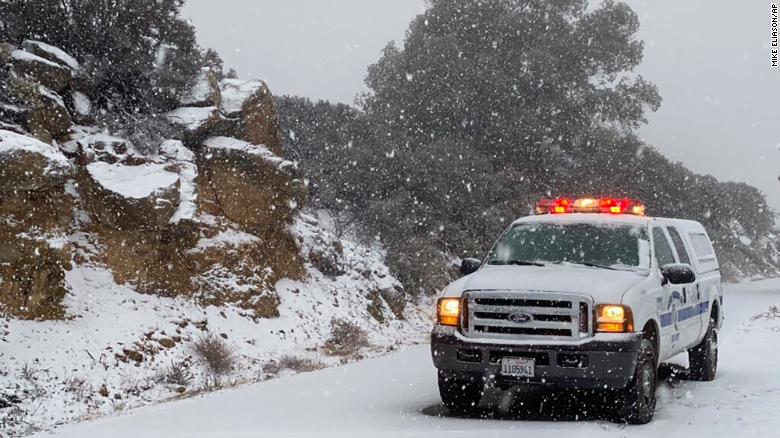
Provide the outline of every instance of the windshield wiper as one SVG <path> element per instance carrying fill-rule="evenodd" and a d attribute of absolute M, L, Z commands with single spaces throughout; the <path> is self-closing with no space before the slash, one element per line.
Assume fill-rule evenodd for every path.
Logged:
<path fill-rule="evenodd" d="M 523 260 L 516 260 L 500 261 L 496 260 L 489 263 L 496 265 L 498 264 L 503 265 L 508 265 L 531 266 L 537 266 L 542 267 L 547 265 L 539 262 L 535 262 Z"/>
<path fill-rule="evenodd" d="M 577 262 L 579 263 L 574 263 L 576 264 L 585 265 L 583 266 L 599 268 L 611 270 L 621 270 L 612 266 L 608 266 L 590 262 Z"/>

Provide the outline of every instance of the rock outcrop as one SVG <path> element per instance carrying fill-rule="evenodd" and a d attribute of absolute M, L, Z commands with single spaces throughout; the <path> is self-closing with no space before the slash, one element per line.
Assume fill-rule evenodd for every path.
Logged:
<path fill-rule="evenodd" d="M 243 139 L 253 144 L 264 145 L 272 152 L 278 155 L 282 155 L 282 135 L 275 104 L 271 93 L 264 81 L 243 103 L 241 109 L 241 117 L 243 133 Z"/>
<path fill-rule="evenodd" d="M 51 144 L 53 139 L 61 141 L 67 139 L 72 122 L 68 111 L 62 98 L 46 87 L 40 85 L 36 98 L 32 102 L 32 109 L 27 118 L 27 129 L 38 139 Z"/>
<path fill-rule="evenodd" d="M 211 137 L 204 142 L 202 150 L 198 155 L 198 166 L 201 171 L 201 177 L 199 181 L 201 209 L 212 214 L 221 215 L 254 232 L 261 232 L 279 229 L 290 223 L 292 217 L 305 203 L 307 191 L 296 164 L 280 158 L 263 146 L 255 145 L 236 139 L 224 137 Z"/>
<path fill-rule="evenodd" d="M 165 120 L 179 127 L 180 137 L 137 148 L 122 131 L 110 132 L 103 128 L 72 124 L 93 122 L 96 111 L 89 98 L 89 78 L 84 77 L 79 62 L 60 49 L 38 41 L 27 40 L 20 48 L 3 45 L 0 61 L 11 67 L 11 101 L 0 103 L 0 139 L 0 259 L 0 304 L 4 313 L 31 318 L 56 318 L 63 315 L 59 304 L 67 289 L 65 274 L 72 264 L 70 234 L 86 235 L 94 244 L 89 260 L 109 266 L 116 282 L 129 284 L 138 292 L 190 298 L 205 304 L 231 304 L 244 309 L 253 317 L 277 317 L 279 298 L 274 287 L 281 278 L 301 279 L 307 275 L 299 243 L 288 228 L 307 200 L 308 189 L 296 164 L 280 157 L 282 138 L 272 94 L 264 82 L 220 79 L 211 70 L 203 70 L 194 87 L 182 99 L 182 107 L 165 113 Z M 335 268 L 329 275 L 341 275 Z"/>
<path fill-rule="evenodd" d="M 5 130 L 0 130 L 0 224 L 0 312 L 30 319 L 62 317 L 63 312 L 60 303 L 67 291 L 64 279 L 65 272 L 70 266 L 70 249 L 67 243 L 67 235 L 73 215 L 73 196 L 66 183 L 73 169 L 66 158 L 56 149 L 35 139 Z"/>

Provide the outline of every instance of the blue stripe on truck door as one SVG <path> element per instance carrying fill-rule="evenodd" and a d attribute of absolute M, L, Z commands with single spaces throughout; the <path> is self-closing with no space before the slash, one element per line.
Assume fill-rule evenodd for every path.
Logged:
<path fill-rule="evenodd" d="M 677 320 L 682 321 L 699 315 L 708 311 L 709 309 L 709 302 L 705 301 L 692 306 L 687 307 L 677 310 Z M 659 315 L 661 327 L 665 327 L 671 325 L 673 322 L 672 311 Z"/>

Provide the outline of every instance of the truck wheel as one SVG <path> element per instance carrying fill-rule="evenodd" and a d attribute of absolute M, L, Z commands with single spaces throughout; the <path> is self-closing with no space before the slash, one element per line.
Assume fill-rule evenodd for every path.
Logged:
<path fill-rule="evenodd" d="M 713 381 L 717 372 L 718 352 L 717 335 L 716 322 L 711 318 L 709 324 L 706 334 L 700 343 L 695 347 L 689 351 L 690 375 L 691 380 L 704 381 Z"/>
<path fill-rule="evenodd" d="M 482 397 L 485 385 L 481 382 L 475 382 L 467 380 L 456 379 L 446 376 L 439 370 L 438 377 L 438 383 L 440 395 L 443 403 L 450 411 L 459 412 L 464 412 L 476 408 Z"/>
<path fill-rule="evenodd" d="M 644 339 L 640 346 L 636 367 L 632 378 L 627 387 L 619 391 L 618 398 L 618 420 L 630 424 L 645 424 L 652 420 L 656 405 L 655 391 L 657 380 L 657 370 L 654 346 L 649 340 Z"/>

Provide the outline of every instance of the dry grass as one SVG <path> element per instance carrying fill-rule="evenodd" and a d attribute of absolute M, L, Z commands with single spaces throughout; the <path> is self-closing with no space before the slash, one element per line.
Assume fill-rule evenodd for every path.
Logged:
<path fill-rule="evenodd" d="M 276 361 L 271 361 L 263 366 L 263 371 L 272 374 L 277 374 L 283 370 L 288 369 L 297 372 L 309 372 L 318 370 L 324 368 L 325 364 L 319 359 L 287 354 L 282 356 Z"/>

